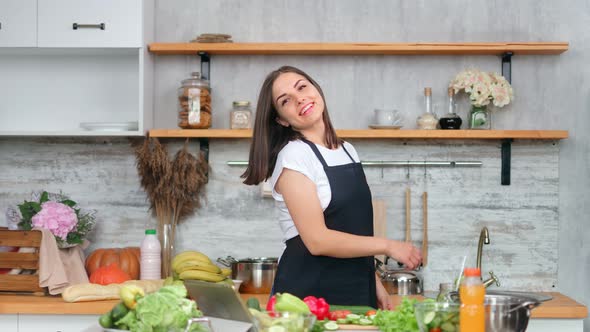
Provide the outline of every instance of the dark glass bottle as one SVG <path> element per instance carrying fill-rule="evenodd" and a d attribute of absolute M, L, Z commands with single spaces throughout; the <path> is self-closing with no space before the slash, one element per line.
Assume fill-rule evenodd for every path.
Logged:
<path fill-rule="evenodd" d="M 440 118 L 439 123 L 441 129 L 460 129 L 462 123 L 462 119 L 456 114 L 455 107 L 456 105 L 454 101 L 454 93 L 453 88 L 448 88 L 448 114 L 447 114 Z"/>

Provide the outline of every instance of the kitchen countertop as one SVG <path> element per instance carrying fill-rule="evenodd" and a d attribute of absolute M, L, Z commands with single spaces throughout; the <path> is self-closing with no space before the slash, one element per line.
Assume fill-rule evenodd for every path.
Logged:
<path fill-rule="evenodd" d="M 9 295 L 0 295 L 0 314 L 67 314 L 82 315 L 94 314 L 99 315 L 108 311 L 119 301 L 117 300 L 97 301 L 70 303 L 64 302 L 60 296 Z M 553 297 L 553 299 L 532 310 L 532 318 L 559 319 L 583 319 L 587 317 L 588 313 L 587 307 L 560 293 L 556 292 L 542 293 Z M 243 300 L 253 297 L 257 298 L 264 308 L 268 299 L 268 294 L 240 294 Z M 391 295 L 395 306 L 401 302 L 402 296 Z M 424 298 L 421 296 L 411 296 L 420 299 Z"/>

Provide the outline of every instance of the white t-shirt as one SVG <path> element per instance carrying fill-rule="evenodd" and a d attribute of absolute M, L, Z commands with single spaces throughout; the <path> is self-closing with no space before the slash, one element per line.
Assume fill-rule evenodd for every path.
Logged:
<path fill-rule="evenodd" d="M 272 188 L 272 195 L 275 200 L 279 213 L 279 223 L 283 233 L 283 240 L 284 242 L 298 235 L 298 232 L 286 206 L 282 195 L 276 192 L 275 187 L 276 183 L 284 168 L 287 168 L 301 173 L 315 183 L 322 210 L 325 210 L 331 201 L 331 191 L 328 179 L 321 162 L 317 157 L 310 146 L 301 140 L 296 140 L 290 142 L 279 152 L 273 173 L 269 181 Z M 347 151 L 356 163 L 360 161 L 357 153 L 353 146 L 347 142 L 344 142 L 345 152 L 341 145 L 338 149 L 332 150 L 316 144 L 316 146 L 326 162 L 328 166 L 334 166 L 353 163 L 346 152 Z"/>

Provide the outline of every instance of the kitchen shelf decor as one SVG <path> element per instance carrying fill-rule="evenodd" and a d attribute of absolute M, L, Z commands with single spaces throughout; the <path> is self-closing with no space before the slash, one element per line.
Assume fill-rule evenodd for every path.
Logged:
<path fill-rule="evenodd" d="M 201 76 L 210 80 L 211 55 L 318 55 L 341 56 L 378 55 L 499 55 L 501 60 L 502 75 L 511 83 L 511 58 L 516 55 L 558 55 L 568 50 L 570 44 L 566 42 L 470 42 L 466 43 L 153 43 L 148 46 L 149 52 L 158 55 L 199 55 L 201 59 Z M 488 135 L 463 131 L 456 133 L 436 132 L 432 134 L 414 130 L 402 131 L 382 131 L 378 134 L 367 130 L 338 131 L 342 138 L 383 138 L 432 139 L 436 138 L 449 139 L 502 139 L 502 172 L 501 181 L 502 185 L 510 185 L 510 163 L 511 143 L 513 139 L 558 139 L 567 138 L 567 131 L 496 131 L 486 130 Z M 211 132 L 207 134 L 191 131 L 182 131 L 162 129 L 150 130 L 151 137 L 201 137 L 201 148 L 207 156 L 209 149 L 208 139 L 213 137 L 220 138 L 251 138 L 251 132 L 247 131 L 229 134 L 223 131 Z M 512 135 L 523 135 L 520 137 L 509 137 Z"/>
<path fill-rule="evenodd" d="M 485 139 L 519 139 L 542 140 L 556 140 L 568 138 L 568 131 L 564 130 L 403 130 L 387 130 L 341 129 L 336 131 L 338 136 L 342 138 L 369 139 Z M 170 138 L 183 138 L 187 137 L 198 138 L 252 138 L 252 130 L 210 129 L 196 129 L 192 130 L 174 129 L 153 129 L 149 131 L 149 137 Z"/>

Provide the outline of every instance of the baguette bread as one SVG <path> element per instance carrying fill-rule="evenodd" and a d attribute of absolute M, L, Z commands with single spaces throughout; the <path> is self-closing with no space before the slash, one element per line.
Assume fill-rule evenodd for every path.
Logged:
<path fill-rule="evenodd" d="M 142 288 L 146 294 L 155 292 L 163 286 L 164 280 L 160 279 L 161 280 L 130 280 L 120 284 L 101 285 L 88 283 L 69 286 L 62 292 L 62 297 L 65 302 L 81 302 L 88 301 L 111 300 L 120 299 L 119 293 L 122 285 L 131 284 L 136 285 Z"/>

